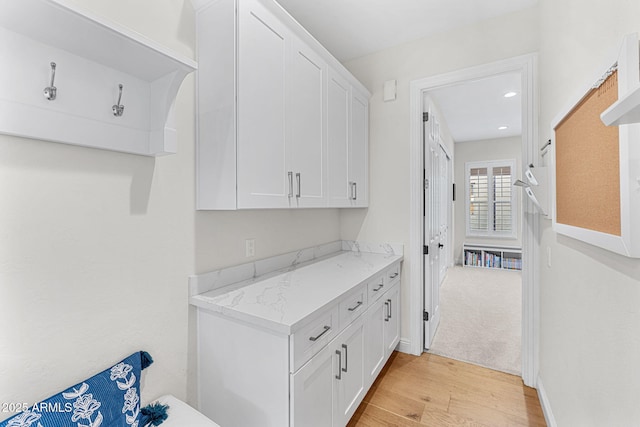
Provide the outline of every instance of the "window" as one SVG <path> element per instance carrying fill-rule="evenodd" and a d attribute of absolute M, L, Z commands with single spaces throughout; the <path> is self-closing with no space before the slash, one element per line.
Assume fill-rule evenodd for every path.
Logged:
<path fill-rule="evenodd" d="M 466 212 L 467 235 L 479 235 L 497 237 L 516 237 L 515 228 L 516 221 L 515 213 L 516 209 L 512 175 L 515 170 L 515 160 L 510 160 L 466 163 L 466 199 L 467 203 Z"/>

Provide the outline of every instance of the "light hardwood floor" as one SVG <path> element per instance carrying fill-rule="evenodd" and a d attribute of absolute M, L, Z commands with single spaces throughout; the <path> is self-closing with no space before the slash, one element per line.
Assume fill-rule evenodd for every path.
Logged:
<path fill-rule="evenodd" d="M 400 426 L 416 427 L 425 426 L 513 427 L 520 426 L 546 426 L 536 390 L 525 386 L 519 377 L 431 354 L 425 353 L 419 357 L 396 352 L 392 356 L 349 423 L 347 427 Z"/>

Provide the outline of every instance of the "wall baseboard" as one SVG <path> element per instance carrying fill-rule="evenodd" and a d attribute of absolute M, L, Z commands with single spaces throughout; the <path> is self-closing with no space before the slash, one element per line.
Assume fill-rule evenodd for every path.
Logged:
<path fill-rule="evenodd" d="M 410 341 L 406 339 L 401 339 L 396 347 L 397 351 L 409 354 L 413 354 Z"/>
<path fill-rule="evenodd" d="M 542 381 L 540 377 L 538 377 L 537 384 L 537 389 L 539 398 L 546 422 L 548 427 L 558 427 L 554 416 L 552 412 L 549 400 L 545 390 L 543 386 Z"/>

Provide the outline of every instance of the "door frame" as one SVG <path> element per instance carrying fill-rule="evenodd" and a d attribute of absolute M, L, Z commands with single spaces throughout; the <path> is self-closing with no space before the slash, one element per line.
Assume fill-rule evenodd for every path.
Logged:
<path fill-rule="evenodd" d="M 503 60 L 416 80 L 410 81 L 410 230 L 409 249 L 412 261 L 409 266 L 410 320 L 410 354 L 419 355 L 424 351 L 422 341 L 424 335 L 423 326 L 422 306 L 424 299 L 422 241 L 423 234 L 422 213 L 423 198 L 422 165 L 424 153 L 422 143 L 422 118 L 424 93 L 437 88 L 467 81 L 489 77 L 508 72 L 520 72 L 522 87 L 522 161 L 523 171 L 530 164 L 538 165 L 538 102 L 537 54 L 528 54 Z M 522 210 L 523 223 L 522 318 L 522 377 L 525 384 L 532 387 L 536 386 L 539 368 L 538 348 L 539 344 L 539 217 L 528 198 L 523 197 Z"/>

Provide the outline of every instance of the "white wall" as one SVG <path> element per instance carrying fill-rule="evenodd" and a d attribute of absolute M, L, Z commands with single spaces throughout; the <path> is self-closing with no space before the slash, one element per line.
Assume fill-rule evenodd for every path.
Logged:
<path fill-rule="evenodd" d="M 82 380 L 135 351 L 145 348 L 156 361 L 146 372 L 142 396 L 144 402 L 164 393 L 193 398 L 193 377 L 187 379 L 187 372 L 193 373 L 193 343 L 189 334 L 188 275 L 244 262 L 244 238 L 256 238 L 256 259 L 340 239 L 339 211 L 334 209 L 287 211 L 201 212 L 194 211 L 194 77 L 187 77 L 177 97 L 178 154 L 157 159 L 0 135 L 0 402 L 22 402 L 33 403 Z M 192 5 L 189 0 L 75 0 L 81 6 L 131 28 L 186 56 L 193 56 L 194 36 Z M 0 412 L 0 421 L 11 414 Z"/>
<path fill-rule="evenodd" d="M 517 221 L 516 225 L 517 238 L 494 238 L 488 237 L 466 236 L 466 212 L 465 203 L 466 199 L 465 166 L 467 162 L 515 159 L 516 169 L 512 180 L 521 179 L 522 173 L 521 169 L 522 161 L 522 141 L 520 136 L 490 140 L 459 142 L 455 144 L 455 157 L 456 209 L 454 224 L 455 233 L 454 256 L 456 264 L 462 264 L 462 248 L 464 243 L 474 243 L 522 247 L 522 190 L 515 186 L 516 199 L 515 208 Z"/>
<path fill-rule="evenodd" d="M 408 250 L 409 240 L 410 159 L 409 154 L 409 81 L 538 51 L 538 9 L 533 8 L 413 42 L 347 62 L 346 66 L 373 93 L 370 104 L 370 208 L 366 211 L 341 211 L 341 234 L 343 238 L 367 241 L 384 241 L 403 243 Z M 402 340 L 409 340 L 409 285 L 406 273 L 402 276 Z M 382 102 L 383 82 L 392 79 L 398 80 L 398 90 L 396 102 Z M 405 252 L 404 272 L 408 272 L 415 256 L 423 256 Z"/>
<path fill-rule="evenodd" d="M 547 250 L 551 249 L 552 265 L 543 264 L 540 273 L 541 289 L 540 378 L 548 395 L 553 413 L 559 426 L 625 426 L 638 425 L 640 418 L 640 370 L 637 365 L 640 357 L 640 261 L 626 258 L 554 233 L 549 220 L 542 220 L 543 231 L 540 246 L 542 259 L 547 260 Z M 604 59 L 612 50 L 616 51 L 624 34 L 640 31 L 640 2 L 627 0 L 591 1 L 563 0 L 541 0 L 541 33 L 540 74 L 542 89 L 540 112 L 540 142 L 549 138 L 551 120 L 577 91 L 585 87 L 588 78 L 604 65 Z"/>

